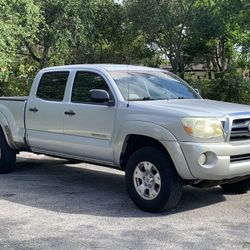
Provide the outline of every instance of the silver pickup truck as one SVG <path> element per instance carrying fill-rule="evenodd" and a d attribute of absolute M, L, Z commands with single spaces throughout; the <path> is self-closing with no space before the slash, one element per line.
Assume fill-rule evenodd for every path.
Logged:
<path fill-rule="evenodd" d="M 22 151 L 29 151 L 69 159 L 73 159 L 118 168 L 124 170 L 127 189 L 132 201 L 141 209 L 152 212 L 157 212 L 173 208 L 180 201 L 183 185 L 191 185 L 197 187 L 210 187 L 219 185 L 225 190 L 240 193 L 248 191 L 250 179 L 250 106 L 201 99 L 200 95 L 174 74 L 163 70 L 145 67 L 122 65 L 70 65 L 43 69 L 36 76 L 31 89 L 29 97 L 0 97 L 0 173 L 10 172 L 13 168 L 16 160 L 16 154 Z"/>

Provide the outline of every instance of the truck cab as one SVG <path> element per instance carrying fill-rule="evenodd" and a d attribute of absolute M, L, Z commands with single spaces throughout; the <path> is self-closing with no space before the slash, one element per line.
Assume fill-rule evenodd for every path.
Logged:
<path fill-rule="evenodd" d="M 183 80 L 171 73 L 160 69 L 127 65 L 111 65 L 93 64 L 91 65 L 74 65 L 46 68 L 39 71 L 35 78 L 28 97 L 22 97 L 0 98 L 0 123 L 1 149 L 0 172 L 8 172 L 12 170 L 18 152 L 27 151 L 98 164 L 121 169 L 126 172 L 126 182 L 128 193 L 135 204 L 140 208 L 147 211 L 158 212 L 174 207 L 180 201 L 183 185 L 191 185 L 199 187 L 220 185 L 225 189 L 241 192 L 246 192 L 249 188 L 250 166 L 250 106 L 201 99 L 200 95 L 189 86 Z"/>

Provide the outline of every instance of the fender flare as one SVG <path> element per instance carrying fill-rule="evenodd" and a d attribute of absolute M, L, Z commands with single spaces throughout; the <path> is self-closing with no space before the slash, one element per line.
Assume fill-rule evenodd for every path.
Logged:
<path fill-rule="evenodd" d="M 1 111 L 0 114 L 0 128 L 1 128 L 3 132 L 8 145 L 13 149 L 17 149 L 16 145 L 15 145 L 11 130 L 7 119 L 3 113 Z"/>
<path fill-rule="evenodd" d="M 153 123 L 140 121 L 128 121 L 124 123 L 123 123 L 119 129 L 116 133 L 116 134 L 114 142 L 114 160 L 115 164 L 119 165 L 120 157 L 121 154 L 124 146 L 125 141 L 128 135 L 138 135 L 150 137 L 160 142 L 163 141 L 176 141 L 176 139 L 172 133 L 170 131 L 163 127 L 159 125 Z"/>

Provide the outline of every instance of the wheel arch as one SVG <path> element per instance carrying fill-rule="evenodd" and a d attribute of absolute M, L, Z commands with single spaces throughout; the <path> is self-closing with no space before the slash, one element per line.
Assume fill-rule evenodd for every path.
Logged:
<path fill-rule="evenodd" d="M 126 165 L 130 156 L 136 151 L 141 148 L 146 147 L 155 147 L 163 151 L 171 160 L 173 163 L 173 161 L 168 151 L 160 141 L 152 137 L 143 135 L 133 134 L 128 134 L 125 139 L 123 145 L 119 161 L 120 167 L 124 170 L 126 169 Z"/>
<path fill-rule="evenodd" d="M 136 145 L 140 144 L 146 146 L 152 145 L 148 143 L 151 143 L 159 147 L 170 155 L 168 151 L 161 141 L 171 141 L 176 142 L 175 136 L 169 131 L 165 128 L 159 125 L 150 122 L 136 121 L 127 121 L 122 123 L 114 136 L 114 145 L 113 143 L 114 151 L 114 163 L 124 169 L 124 165 L 121 161 L 127 149 L 131 144 L 128 144 L 132 141 L 136 141 Z M 141 143 L 137 142 L 140 141 Z"/>
<path fill-rule="evenodd" d="M 17 149 L 15 144 L 14 141 L 10 128 L 10 127 L 7 120 L 4 115 L 0 112 L 0 131 L 2 131 L 5 137 L 6 141 L 10 148 L 11 147 L 13 149 Z"/>

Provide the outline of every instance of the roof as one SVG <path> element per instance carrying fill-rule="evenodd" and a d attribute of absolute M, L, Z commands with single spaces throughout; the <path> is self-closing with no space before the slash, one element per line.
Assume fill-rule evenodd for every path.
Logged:
<path fill-rule="evenodd" d="M 107 71 L 129 71 L 127 70 L 140 71 L 162 71 L 161 69 L 154 68 L 142 66 L 129 65 L 121 64 L 77 64 L 73 65 L 68 65 L 60 66 L 45 68 L 45 70 L 67 69 L 82 69 L 80 68 L 87 69 L 103 69 Z"/>

